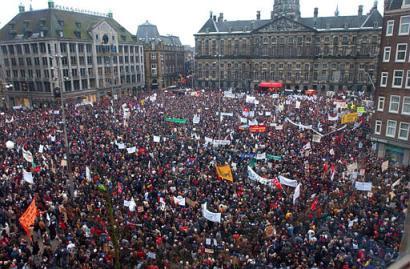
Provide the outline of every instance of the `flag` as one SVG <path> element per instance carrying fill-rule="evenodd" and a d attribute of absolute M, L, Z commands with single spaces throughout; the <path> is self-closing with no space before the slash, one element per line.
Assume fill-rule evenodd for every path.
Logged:
<path fill-rule="evenodd" d="M 87 165 L 86 170 L 86 177 L 87 181 L 91 181 L 92 180 L 91 175 L 91 173 L 89 168 Z"/>
<path fill-rule="evenodd" d="M 36 208 L 35 198 L 34 198 L 29 206 L 23 214 L 19 219 L 19 221 L 21 225 L 25 231 L 28 236 L 30 236 L 30 230 L 29 230 L 32 225 L 34 225 L 35 220 L 39 213 L 37 206 Z"/>
<path fill-rule="evenodd" d="M 32 163 L 32 167 L 31 171 L 35 173 L 39 173 L 41 170 L 41 166 L 38 166 L 38 165 L 34 163 L 34 160 Z"/>
<path fill-rule="evenodd" d="M 311 149 L 311 144 L 309 141 L 304 147 L 303 145 L 303 150 L 307 150 Z"/>
<path fill-rule="evenodd" d="M 216 166 L 216 171 L 219 178 L 232 182 L 233 182 L 233 177 L 231 169 L 229 165 L 224 165 L 222 166 Z"/>
<path fill-rule="evenodd" d="M 32 173 L 30 172 L 26 172 L 28 171 L 23 170 L 23 180 L 30 184 L 34 184 L 33 177 Z"/>
<path fill-rule="evenodd" d="M 328 172 L 329 166 L 326 162 L 323 166 L 323 172 L 326 173 Z"/>
<path fill-rule="evenodd" d="M 311 211 L 315 211 L 318 207 L 319 202 L 319 198 L 317 197 L 316 196 L 311 206 Z"/>
<path fill-rule="evenodd" d="M 300 193 L 301 189 L 300 191 L 301 187 L 301 183 L 300 182 L 297 186 L 293 195 L 293 204 L 295 204 L 297 199 L 298 198 L 300 197 Z"/>
<path fill-rule="evenodd" d="M 277 178 L 274 178 L 272 181 L 272 182 L 278 190 L 284 191 L 283 190 L 283 188 L 281 184 Z"/>
<path fill-rule="evenodd" d="M 173 199 L 174 197 L 174 201 L 175 205 L 184 206 L 186 205 L 186 199 L 184 197 L 180 196 L 175 197 L 174 195 Z"/>
<path fill-rule="evenodd" d="M 28 162 L 32 163 L 33 161 L 33 156 L 31 152 L 27 150 L 27 152 L 24 148 L 23 146 L 22 150 L 23 154 L 23 158 Z"/>

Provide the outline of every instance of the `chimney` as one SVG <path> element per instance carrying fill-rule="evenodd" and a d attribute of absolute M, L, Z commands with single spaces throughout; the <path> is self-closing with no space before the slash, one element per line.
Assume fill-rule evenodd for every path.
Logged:
<path fill-rule="evenodd" d="M 211 11 L 210 11 L 210 18 L 211 20 L 213 16 L 213 12 Z"/>
<path fill-rule="evenodd" d="M 314 9 L 314 18 L 317 18 L 318 16 L 318 9 L 316 6 Z"/>
<path fill-rule="evenodd" d="M 218 22 L 223 22 L 224 14 L 222 13 L 219 14 Z"/>
<path fill-rule="evenodd" d="M 25 12 L 25 8 L 23 4 L 21 3 L 20 2 L 19 9 L 19 13 L 24 13 Z"/>
<path fill-rule="evenodd" d="M 359 5 L 358 10 L 358 16 L 362 16 L 363 14 L 363 5 Z"/>
<path fill-rule="evenodd" d="M 256 19 L 259 20 L 261 19 L 261 11 L 257 11 Z"/>
<path fill-rule="evenodd" d="M 215 21 L 216 23 L 217 18 L 215 14 L 213 17 L 213 21 Z"/>
<path fill-rule="evenodd" d="M 110 10 L 107 14 L 108 19 L 109 18 L 113 18 L 113 12 Z"/>
<path fill-rule="evenodd" d="M 48 3 L 48 7 L 49 9 L 53 9 L 54 7 L 54 1 L 53 0 L 49 0 Z"/>

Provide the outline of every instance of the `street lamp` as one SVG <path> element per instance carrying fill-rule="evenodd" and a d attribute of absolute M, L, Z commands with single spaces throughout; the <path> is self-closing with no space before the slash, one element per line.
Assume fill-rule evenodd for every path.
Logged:
<path fill-rule="evenodd" d="M 60 89 L 60 99 L 62 112 L 63 128 L 64 136 L 64 140 L 66 151 L 67 157 L 66 155 L 67 163 L 68 177 L 67 186 L 69 190 L 71 195 L 73 195 L 74 190 L 73 179 L 72 181 L 71 171 L 71 167 L 70 158 L 71 153 L 68 141 L 67 128 L 66 116 L 65 111 L 65 105 L 64 101 L 63 94 L 65 94 L 65 88 L 63 89 L 64 85 L 63 80 L 69 80 L 68 76 L 63 78 L 62 79 L 60 70 L 61 72 L 60 66 L 61 62 L 60 60 L 64 57 L 61 55 L 55 55 L 55 57 L 50 57 L 56 59 L 56 67 L 57 77 L 54 79 L 58 80 L 58 84 Z"/>
<path fill-rule="evenodd" d="M 372 85 L 373 89 L 373 92 L 370 96 L 371 100 L 373 100 L 373 95 L 376 90 L 376 88 L 371 75 L 367 72 L 364 73 L 367 75 L 367 76 L 369 80 Z"/>

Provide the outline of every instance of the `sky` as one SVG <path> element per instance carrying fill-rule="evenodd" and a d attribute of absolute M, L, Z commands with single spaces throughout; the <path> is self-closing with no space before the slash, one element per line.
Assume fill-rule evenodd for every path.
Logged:
<path fill-rule="evenodd" d="M 231 20 L 250 19 L 255 19 L 257 10 L 261 10 L 261 19 L 269 19 L 274 0 L 146 0 L 54 0 L 55 4 L 68 7 L 89 10 L 97 12 L 106 13 L 112 11 L 115 19 L 121 24 L 130 32 L 135 34 L 139 25 L 143 23 L 147 20 L 157 26 L 161 35 L 166 35 L 170 34 L 179 36 L 183 44 L 194 46 L 194 39 L 193 35 L 199 30 L 209 17 L 210 11 L 217 16 L 221 13 L 224 13 L 224 19 Z M 363 4 L 364 8 L 364 13 L 367 13 L 374 4 L 374 0 L 300 0 L 302 17 L 312 17 L 314 8 L 319 7 L 319 16 L 333 16 L 338 5 L 340 15 L 352 15 L 357 14 L 358 6 Z M 10 21 L 18 12 L 18 7 L 21 2 L 28 10 L 31 4 L 34 10 L 47 8 L 49 0 L 4 0 L 0 2 L 2 6 L 0 13 L 0 27 L 2 27 Z M 380 12 L 383 13 L 383 0 L 379 0 L 378 7 Z"/>

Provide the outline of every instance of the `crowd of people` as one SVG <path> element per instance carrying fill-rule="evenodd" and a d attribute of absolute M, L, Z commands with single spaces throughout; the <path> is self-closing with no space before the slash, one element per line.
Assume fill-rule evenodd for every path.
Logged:
<path fill-rule="evenodd" d="M 142 93 L 136 97 L 124 97 L 114 100 L 104 99 L 93 105 L 68 103 L 65 107 L 66 121 L 62 119 L 62 111 L 60 107 L 2 111 L 0 119 L 0 268 L 114 268 L 117 262 L 124 268 L 338 268 L 385 268 L 397 259 L 409 197 L 409 169 L 377 159 L 370 138 L 370 107 L 353 122 L 342 125 L 340 119 L 356 107 L 366 107 L 365 97 L 348 98 L 343 92 L 332 96 L 282 96 L 254 93 L 253 97 L 215 91 L 198 91 L 187 94 L 174 94 L 170 92 Z M 24 230 L 19 220 L 34 199 L 39 212 L 28 232 Z M 232 170 L 233 182 L 219 177 L 215 167 L 228 164 Z M 204 203 L 209 212 L 220 213 L 220 221 L 204 217 Z M 289 181 L 297 181 L 297 191 L 293 184 L 278 183 L 280 175 Z M 249 175 L 249 169 L 265 180 L 265 185 Z M 371 188 L 364 190 L 357 187 L 356 182 L 370 184 Z M 249 131 L 254 124 L 265 127 L 255 132 Z M 31 163 L 22 153 L 32 153 Z M 67 128 L 67 146 L 64 137 L 64 123 Z M 33 181 L 27 180 L 26 173 L 32 173 Z"/>

